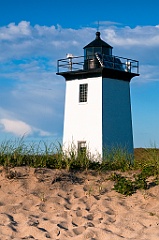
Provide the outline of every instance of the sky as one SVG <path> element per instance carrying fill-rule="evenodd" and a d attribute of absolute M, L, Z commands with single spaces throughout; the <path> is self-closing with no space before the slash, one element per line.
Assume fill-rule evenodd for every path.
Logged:
<path fill-rule="evenodd" d="M 131 1 L 121 0 L 108 1 L 106 0 L 97 1 L 71 0 L 67 1 L 45 0 L 0 0 L 0 112 L 0 142 L 9 139 L 25 137 L 26 141 L 30 141 L 61 142 L 63 131 L 64 105 L 65 95 L 65 81 L 63 77 L 56 75 L 57 69 L 57 60 L 66 57 L 67 52 L 77 56 L 83 55 L 83 47 L 93 40 L 94 40 L 97 29 L 101 32 L 101 38 L 113 47 L 113 55 L 134 59 L 139 61 L 140 69 L 139 68 L 140 76 L 133 78 L 130 85 L 134 143 L 134 147 L 150 147 L 154 146 L 159 147 L 159 34 L 159 16 L 158 14 L 159 4 L 158 0 L 149 1 L 135 0 Z"/>

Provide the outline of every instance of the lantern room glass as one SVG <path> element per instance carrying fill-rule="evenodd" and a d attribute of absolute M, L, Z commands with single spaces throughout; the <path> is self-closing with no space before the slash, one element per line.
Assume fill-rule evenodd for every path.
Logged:
<path fill-rule="evenodd" d="M 108 55 L 112 55 L 112 50 L 111 48 L 97 47 L 90 47 L 92 48 L 88 48 L 84 49 L 84 58 L 85 60 L 90 59 L 94 59 L 95 57 L 95 53 L 98 53 Z"/>

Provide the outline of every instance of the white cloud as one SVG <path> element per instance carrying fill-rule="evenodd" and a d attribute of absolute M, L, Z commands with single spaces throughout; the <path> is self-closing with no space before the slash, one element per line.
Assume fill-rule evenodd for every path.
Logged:
<path fill-rule="evenodd" d="M 8 40 L 12 41 L 18 39 L 16 38 L 20 38 L 30 36 L 31 32 L 31 28 L 30 23 L 25 21 L 21 21 L 18 25 L 15 25 L 15 23 L 11 23 L 7 26 L 5 27 L 1 27 L 0 30 L 0 40 Z"/>
<path fill-rule="evenodd" d="M 21 136 L 30 134 L 32 133 L 32 129 L 29 125 L 22 121 L 16 120 L 6 119 L 2 119 L 1 118 L 0 123 L 3 129 L 3 131 L 7 132 L 12 133 L 17 136 Z"/>
<path fill-rule="evenodd" d="M 159 46 L 159 30 L 158 26 L 146 26 L 140 27 L 142 26 L 136 26 L 135 28 L 125 27 L 121 28 L 115 27 L 110 27 L 106 29 L 102 29 L 104 30 L 106 39 L 112 44 L 114 44 L 117 46 L 129 47 L 132 46 L 139 46 L 142 48 L 148 47 L 152 47 Z"/>
<path fill-rule="evenodd" d="M 45 131 L 44 131 L 35 127 L 33 127 L 22 121 L 18 120 L 9 119 L 3 118 L 4 119 L 0 119 L 0 130 L 1 128 L 3 132 L 11 133 L 16 136 L 26 136 L 35 134 L 42 137 L 48 137 L 52 135 L 49 132 Z"/>
<path fill-rule="evenodd" d="M 118 22 L 108 21 L 98 21 L 94 22 L 94 23 L 98 28 L 99 27 L 99 31 L 102 26 L 115 25 L 120 25 L 122 24 Z M 98 25 L 99 25 L 99 26 L 98 26 Z"/>
<path fill-rule="evenodd" d="M 41 130 L 42 129 L 33 128 L 34 132 L 36 133 L 41 137 L 48 137 L 54 135 L 52 134 L 51 134 L 48 132 Z"/>
<path fill-rule="evenodd" d="M 37 57 L 42 56 L 54 58 L 59 57 L 62 50 L 68 50 L 69 47 L 76 49 L 79 47 L 80 43 L 83 38 L 83 35 L 79 36 L 79 31 L 71 29 L 63 29 L 59 26 L 55 27 L 56 26 L 51 26 L 51 27 L 35 25 L 36 26 L 31 26 L 29 22 L 23 21 L 16 26 L 14 22 L 5 27 L 0 27 L 0 41 L 2 52 L 1 50 L 0 61 L 7 61 L 12 58 L 17 59 L 29 57 Z"/>

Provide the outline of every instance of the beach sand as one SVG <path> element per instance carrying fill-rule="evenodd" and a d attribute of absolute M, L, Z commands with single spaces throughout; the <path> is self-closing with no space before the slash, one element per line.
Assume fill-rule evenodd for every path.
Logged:
<path fill-rule="evenodd" d="M 5 169 L 1 166 L 0 171 L 0 240 L 21 239 L 33 239 L 44 240 L 46 239 L 61 240 L 71 239 L 76 240 L 82 240 L 86 239 L 93 240 L 121 240 L 125 239 L 138 240 L 159 240 L 159 186 L 153 186 L 146 190 L 139 190 L 131 196 L 124 196 L 113 190 L 114 182 L 108 179 L 109 173 L 98 175 L 95 171 L 71 173 L 64 170 L 37 169 L 26 167 L 22 167 L 10 169 Z"/>

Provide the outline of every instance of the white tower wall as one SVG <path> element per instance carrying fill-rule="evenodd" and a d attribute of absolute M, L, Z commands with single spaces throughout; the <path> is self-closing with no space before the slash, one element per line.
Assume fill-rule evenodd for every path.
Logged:
<path fill-rule="evenodd" d="M 64 126 L 63 145 L 65 150 L 69 150 L 71 146 L 75 147 L 75 151 L 78 147 L 78 142 L 85 141 L 88 149 L 92 155 L 96 155 L 100 154 L 102 157 L 103 148 L 109 149 L 118 147 L 127 149 L 131 153 L 133 149 L 132 122 L 131 119 L 130 87 L 128 81 L 125 81 L 114 79 L 98 77 L 94 78 L 89 78 L 80 80 L 78 79 L 66 81 L 65 111 L 64 120 Z M 87 102 L 79 103 L 79 88 L 80 84 L 88 84 L 88 95 Z"/>
<path fill-rule="evenodd" d="M 102 77 L 96 77 L 90 78 L 80 80 L 78 79 L 71 80 L 66 82 L 65 108 L 64 122 L 64 126 L 63 143 L 64 149 L 68 150 L 72 143 L 77 150 L 79 140 L 80 141 L 86 141 L 87 148 L 92 155 L 102 153 Z M 79 102 L 79 84 L 88 84 L 88 95 L 87 102 Z"/>

